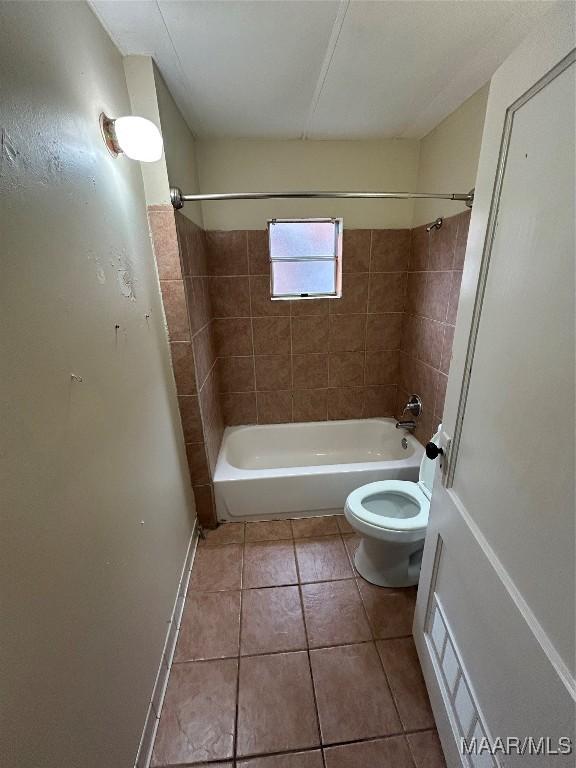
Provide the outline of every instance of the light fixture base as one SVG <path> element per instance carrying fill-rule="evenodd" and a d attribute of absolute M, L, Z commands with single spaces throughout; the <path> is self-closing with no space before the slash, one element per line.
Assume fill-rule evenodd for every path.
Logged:
<path fill-rule="evenodd" d="M 114 157 L 118 157 L 121 151 L 116 141 L 114 130 L 114 120 L 110 119 L 106 114 L 102 112 L 99 118 L 100 128 L 104 142 L 110 153 Z"/>

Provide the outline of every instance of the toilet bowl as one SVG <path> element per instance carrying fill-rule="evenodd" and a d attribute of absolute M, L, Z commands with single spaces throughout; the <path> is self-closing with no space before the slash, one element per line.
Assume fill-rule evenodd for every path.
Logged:
<path fill-rule="evenodd" d="M 389 587 L 408 587 L 418 583 L 435 469 L 433 461 L 424 454 L 420 466 L 419 478 L 417 482 L 390 480 L 371 483 L 360 487 L 351 493 L 346 500 L 344 511 L 346 519 L 362 538 L 355 556 L 355 567 L 362 577 L 375 585 Z M 438 444 L 440 428 L 431 441 Z"/>

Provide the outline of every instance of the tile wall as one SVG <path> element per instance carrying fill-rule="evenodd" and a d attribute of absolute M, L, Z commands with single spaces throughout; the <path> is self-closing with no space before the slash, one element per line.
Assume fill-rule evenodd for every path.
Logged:
<path fill-rule="evenodd" d="M 451 355 L 470 216 L 469 211 L 444 219 L 442 228 L 427 233 L 425 225 L 413 229 L 407 277 L 407 292 L 401 344 L 398 397 L 398 417 L 410 394 L 417 393 L 423 398 L 424 410 L 416 431 L 416 436 L 423 444 L 428 441 L 442 419 Z"/>
<path fill-rule="evenodd" d="M 223 416 L 227 425 L 258 423 L 262 424 L 393 415 L 396 407 L 402 327 L 410 249 L 410 229 L 398 230 L 349 230 L 344 232 L 343 295 L 341 299 L 272 301 L 270 296 L 267 236 L 266 231 L 207 231 L 209 281 L 212 303 Z"/>
<path fill-rule="evenodd" d="M 221 414 L 214 334 L 214 322 L 211 307 L 207 266 L 206 237 L 204 231 L 170 206 L 149 206 L 148 215 L 153 245 L 157 264 L 170 343 L 173 368 L 189 467 L 199 521 L 206 527 L 213 527 L 216 523 L 211 479 L 219 451 L 224 426 Z"/>
<path fill-rule="evenodd" d="M 345 230 L 342 299 L 279 301 L 270 300 L 267 233 L 259 230 L 207 232 L 208 267 L 222 410 L 225 425 L 258 424 L 398 415 L 412 391 L 422 395 L 425 410 L 415 435 L 426 443 L 442 417 L 469 220 L 469 212 L 444 219 L 442 228 L 427 233 L 425 225 L 411 230 Z"/>
<path fill-rule="evenodd" d="M 148 213 L 158 267 L 189 467 L 200 521 L 209 528 L 215 524 L 212 477 L 225 425 L 398 416 L 412 391 L 421 395 L 425 407 L 415 435 L 425 444 L 442 418 L 469 221 L 469 212 L 444 219 L 443 228 L 426 233 L 425 225 L 411 230 L 345 230 L 342 299 L 275 301 L 270 300 L 267 236 L 265 230 L 204 231 L 169 206 L 150 206 Z"/>

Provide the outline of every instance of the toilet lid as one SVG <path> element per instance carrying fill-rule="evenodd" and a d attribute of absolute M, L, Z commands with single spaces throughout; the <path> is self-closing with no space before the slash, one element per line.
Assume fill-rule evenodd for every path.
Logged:
<path fill-rule="evenodd" d="M 426 528 L 428 523 L 429 501 L 418 484 L 409 481 L 387 480 L 367 484 L 353 491 L 347 498 L 346 507 L 358 520 L 377 529 L 386 529 L 392 531 L 413 531 Z"/>
<path fill-rule="evenodd" d="M 424 451 L 423 457 L 421 461 L 419 475 L 419 480 L 418 484 L 428 499 L 430 499 L 432 492 L 437 462 L 435 459 L 429 459 Z M 430 440 L 438 446 L 442 425 L 440 424 L 437 431 Z"/>

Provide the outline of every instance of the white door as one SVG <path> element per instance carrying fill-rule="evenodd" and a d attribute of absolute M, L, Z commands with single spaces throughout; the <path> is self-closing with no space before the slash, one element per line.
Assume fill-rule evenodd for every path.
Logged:
<path fill-rule="evenodd" d="M 574 768 L 576 759 L 564 739 L 574 739 L 575 705 L 575 578 L 574 421 L 575 88 L 573 5 L 553 9 L 540 23 L 538 35 L 522 44 L 495 74 L 490 89 L 442 433 L 447 459 L 436 475 L 414 625 L 415 639 L 449 766 L 538 766 L 544 768 Z M 495 754 L 489 755 L 484 735 L 492 742 Z M 474 748 L 474 736 L 478 755 L 461 754 Z"/>

